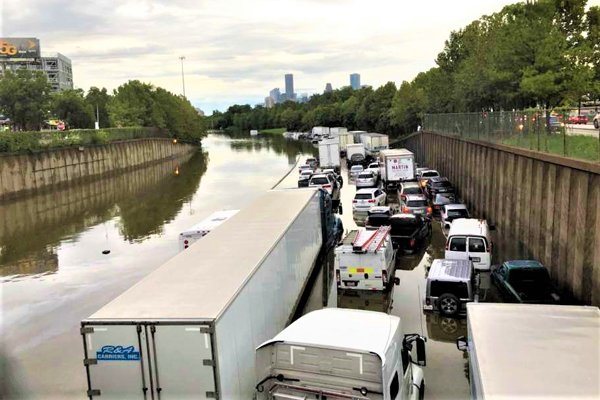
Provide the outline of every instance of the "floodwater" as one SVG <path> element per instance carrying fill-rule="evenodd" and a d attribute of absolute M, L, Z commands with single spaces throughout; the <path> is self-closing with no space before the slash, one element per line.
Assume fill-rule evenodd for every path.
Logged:
<path fill-rule="evenodd" d="M 310 144 L 288 141 L 280 137 L 232 137 L 210 134 L 203 142 L 202 151 L 180 159 L 163 162 L 144 168 L 13 201 L 0 203 L 0 286 L 1 294 L 0 345 L 0 398 L 34 398 L 45 399 L 84 398 L 86 387 L 79 322 L 124 291 L 177 253 L 178 233 L 203 219 L 216 210 L 242 208 L 272 186 L 294 166 L 298 157 L 305 157 L 315 150 Z"/>

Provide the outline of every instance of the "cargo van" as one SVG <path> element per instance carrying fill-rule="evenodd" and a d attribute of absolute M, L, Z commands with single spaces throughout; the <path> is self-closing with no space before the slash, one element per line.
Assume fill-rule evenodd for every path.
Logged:
<path fill-rule="evenodd" d="M 425 339 L 417 334 L 404 335 L 400 318 L 380 312 L 331 308 L 327 308 L 306 314 L 273 338 L 256 349 L 257 400 L 352 400 L 380 400 L 423 399 L 425 388 L 422 366 L 425 366 Z M 412 343 L 416 343 L 417 360 L 413 361 L 411 354 Z"/>
<path fill-rule="evenodd" d="M 493 226 L 489 227 L 486 220 L 478 219 L 461 218 L 453 221 L 448 234 L 445 251 L 444 259 L 459 259 L 472 260 L 475 270 L 482 271 L 489 271 L 491 266 L 492 243 L 490 236 L 490 231 L 495 229 Z"/>
<path fill-rule="evenodd" d="M 335 250 L 335 259 L 334 264 L 338 289 L 383 290 L 390 288 L 392 283 L 396 282 L 394 276 L 396 251 L 392 245 L 389 226 L 382 226 L 375 230 L 358 229 L 350 232 L 339 246 Z"/>

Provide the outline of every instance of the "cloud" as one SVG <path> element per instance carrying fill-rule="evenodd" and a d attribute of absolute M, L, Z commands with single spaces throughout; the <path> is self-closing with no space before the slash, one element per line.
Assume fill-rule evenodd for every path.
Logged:
<path fill-rule="evenodd" d="M 252 0 L 92 0 L 83 2 L 68 0 L 21 0 L 3 3 L 2 28 L 4 36 L 35 36 L 40 39 L 42 52 L 61 52 L 72 59 L 75 85 L 85 89 L 91 86 L 105 86 L 110 90 L 130 79 L 141 79 L 176 93 L 181 92 L 181 64 L 178 56 L 185 55 L 186 94 L 201 107 L 210 110 L 210 104 L 221 106 L 236 102 L 260 103 L 273 87 L 283 87 L 283 73 L 294 72 L 296 87 L 323 89 L 327 81 L 338 87 L 348 84 L 348 75 L 353 72 L 361 73 L 362 82 L 376 86 L 391 81 L 411 80 L 417 73 L 433 66 L 433 61 L 451 30 L 460 28 L 481 15 L 496 11 L 513 0 L 464 0 L 457 2 L 442 0 L 423 0 L 411 3 L 389 0 Z"/>

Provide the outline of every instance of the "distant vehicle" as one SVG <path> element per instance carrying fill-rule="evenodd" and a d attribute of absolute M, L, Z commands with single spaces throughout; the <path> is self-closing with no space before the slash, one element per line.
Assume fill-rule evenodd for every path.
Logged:
<path fill-rule="evenodd" d="M 308 187 L 309 185 L 310 178 L 312 177 L 313 173 L 313 171 L 309 169 L 300 172 L 298 180 L 298 187 Z"/>
<path fill-rule="evenodd" d="M 305 165 L 300 165 L 298 169 L 298 172 L 301 173 L 304 171 L 309 171 L 314 172 L 314 167 L 308 164 L 303 164 Z"/>
<path fill-rule="evenodd" d="M 346 158 L 347 160 L 347 164 L 350 166 L 361 164 L 365 162 L 366 156 L 364 144 L 360 143 L 355 143 L 353 144 L 347 144 L 346 148 L 347 150 Z"/>
<path fill-rule="evenodd" d="M 400 208 L 403 213 L 408 213 L 418 215 L 425 217 L 432 217 L 432 209 L 429 205 L 429 203 L 425 195 L 406 195 L 400 199 Z"/>
<path fill-rule="evenodd" d="M 560 131 L 563 125 L 562 124 L 558 116 L 550 116 L 548 119 L 548 129 L 551 133 L 555 133 Z"/>
<path fill-rule="evenodd" d="M 596 129 L 600 128 L 600 113 L 597 113 L 593 118 L 593 124 Z"/>
<path fill-rule="evenodd" d="M 250 135 L 253 136 L 257 136 L 258 134 L 258 130 L 250 130 Z"/>
<path fill-rule="evenodd" d="M 547 270 L 540 262 L 532 260 L 514 260 L 505 262 L 500 266 L 496 266 L 492 268 L 491 276 L 494 284 L 498 287 L 503 298 L 506 302 L 550 304 L 557 304 L 561 301 L 557 290 L 553 285 Z"/>
<path fill-rule="evenodd" d="M 359 189 L 356 193 L 354 198 L 352 207 L 354 211 L 361 212 L 359 211 L 367 212 L 371 207 L 376 206 L 385 206 L 386 202 L 386 194 L 381 189 L 375 188 L 371 188 L 367 189 Z"/>
<path fill-rule="evenodd" d="M 404 182 L 400 183 L 400 185 L 398 189 L 398 198 L 402 200 L 403 196 L 410 195 L 420 195 L 424 194 L 422 188 L 418 182 Z"/>
<path fill-rule="evenodd" d="M 391 207 L 387 206 L 377 206 L 375 207 L 371 207 L 368 212 L 367 217 L 365 221 L 365 225 L 366 229 L 375 229 L 381 226 L 389 226 L 390 224 L 389 219 L 393 214 Z"/>
<path fill-rule="evenodd" d="M 368 158 L 374 159 L 378 157 L 380 151 L 384 150 L 389 148 L 389 140 L 388 135 L 377 133 L 364 133 L 360 135 L 360 142 L 364 144 L 366 154 Z"/>
<path fill-rule="evenodd" d="M 435 259 L 429 270 L 426 281 L 426 290 L 423 306 L 424 311 L 430 311 L 439 312 L 446 316 L 453 316 L 467 313 L 466 303 L 470 302 L 478 302 L 478 284 L 476 275 L 471 261 L 467 260 L 443 259 Z"/>
<path fill-rule="evenodd" d="M 441 206 L 440 210 L 442 227 L 449 228 L 451 224 L 454 219 L 465 218 L 470 218 L 470 216 L 466 205 L 462 204 L 447 204 Z"/>
<path fill-rule="evenodd" d="M 330 135 L 334 136 L 338 136 L 345 133 L 348 133 L 348 131 L 346 127 L 331 127 L 329 130 Z"/>
<path fill-rule="evenodd" d="M 477 270 L 489 271 L 491 266 L 491 259 L 492 245 L 490 235 L 490 231 L 495 227 L 489 227 L 486 220 L 476 219 L 472 218 L 468 219 L 460 218 L 453 221 L 450 227 L 446 244 L 445 259 L 462 259 L 471 260 Z"/>
<path fill-rule="evenodd" d="M 186 249 L 198 240 L 206 235 L 233 216 L 239 212 L 239 210 L 223 210 L 212 213 L 208 217 L 197 224 L 179 234 L 179 250 L 181 251 Z"/>
<path fill-rule="evenodd" d="M 354 139 L 352 134 L 348 132 L 343 132 L 338 134 L 338 138 L 340 147 L 340 156 L 342 157 L 346 157 L 347 155 L 347 146 L 350 144 L 354 144 Z"/>
<path fill-rule="evenodd" d="M 371 171 L 377 177 L 379 177 L 380 171 L 380 167 L 378 162 L 374 162 L 367 165 L 366 171 Z"/>
<path fill-rule="evenodd" d="M 329 168 L 321 170 L 323 171 L 321 172 L 328 175 L 331 175 L 339 184 L 340 189 L 342 188 L 344 183 L 343 178 L 341 175 L 334 171 L 336 170 Z"/>
<path fill-rule="evenodd" d="M 423 247 L 431 235 L 432 230 L 430 220 L 419 215 L 409 214 L 395 214 L 389 218 L 389 223 L 391 227 L 391 235 L 393 244 L 399 251 L 412 252 Z"/>
<path fill-rule="evenodd" d="M 355 180 L 355 184 L 357 188 L 365 188 L 376 187 L 377 185 L 377 178 L 375 174 L 373 172 L 369 171 L 364 171 L 357 175 L 357 176 Z"/>
<path fill-rule="evenodd" d="M 579 306 L 513 304 L 485 303 L 467 303 L 468 341 L 465 337 L 457 339 L 457 347 L 461 350 L 468 350 L 468 372 L 472 399 L 517 399 L 521 398 L 554 399 L 559 397 L 575 399 L 599 399 L 599 388 L 600 364 L 598 354 L 600 339 L 600 311 L 599 307 Z"/>
<path fill-rule="evenodd" d="M 311 166 L 311 168 L 316 169 L 318 165 L 318 160 L 314 157 L 310 157 L 306 159 L 305 164 Z"/>
<path fill-rule="evenodd" d="M 435 170 L 428 169 L 421 172 L 419 180 L 420 183 L 423 188 L 426 186 L 428 180 L 432 177 L 436 177 L 440 176 L 439 172 Z"/>
<path fill-rule="evenodd" d="M 334 265 L 338 289 L 379 290 L 389 289 L 394 282 L 396 252 L 393 247 L 391 239 L 389 226 L 382 226 L 374 230 L 359 229 L 351 231 L 335 250 L 335 258 Z"/>
<path fill-rule="evenodd" d="M 585 115 L 575 115 L 573 116 L 569 116 L 567 121 L 568 121 L 569 124 L 587 124 L 589 121 L 587 116 Z"/>
<path fill-rule="evenodd" d="M 318 146 L 319 154 L 319 166 L 322 168 L 333 168 L 336 172 L 340 171 L 340 157 L 339 142 L 332 140 L 328 139 L 320 142 Z"/>
<path fill-rule="evenodd" d="M 425 192 L 427 196 L 432 200 L 436 194 L 455 193 L 455 189 L 446 177 L 431 177 L 427 182 L 425 188 Z"/>
<path fill-rule="evenodd" d="M 379 156 L 381 160 L 380 174 L 384 187 L 388 190 L 396 190 L 398 186 L 401 182 L 415 179 L 415 167 L 414 154 L 406 149 L 384 149 L 386 150 L 381 150 Z"/>
<path fill-rule="evenodd" d="M 415 171 L 415 177 L 418 181 L 421 177 L 422 172 L 429 170 L 429 168 L 425 167 L 417 167 Z"/>
<path fill-rule="evenodd" d="M 358 131 L 349 131 L 348 133 L 352 134 L 353 135 L 354 143 L 361 143 L 361 138 L 360 138 L 362 134 L 367 133 L 366 131 L 360 131 L 356 130 Z"/>
<path fill-rule="evenodd" d="M 434 215 L 439 215 L 441 208 L 445 205 L 452 204 L 456 203 L 456 197 L 454 193 L 442 193 L 444 194 L 437 193 L 432 200 L 432 207 Z"/>
<path fill-rule="evenodd" d="M 260 371 L 256 378 L 257 400 L 312 400 L 319 399 L 338 400 L 347 399 L 366 400 L 370 399 L 391 400 L 422 399 L 425 395 L 424 373 L 421 367 L 426 365 L 425 339 L 417 334 L 403 334 L 400 318 L 380 312 L 337 308 L 326 308 L 311 312 L 301 317 L 273 338 L 259 346 L 256 351 L 256 371 Z M 412 361 L 411 352 L 413 342 L 417 348 L 417 361 Z"/>
<path fill-rule="evenodd" d="M 350 169 L 349 173 L 352 178 L 356 178 L 358 175 L 364 171 L 364 167 L 361 165 L 353 165 Z"/>

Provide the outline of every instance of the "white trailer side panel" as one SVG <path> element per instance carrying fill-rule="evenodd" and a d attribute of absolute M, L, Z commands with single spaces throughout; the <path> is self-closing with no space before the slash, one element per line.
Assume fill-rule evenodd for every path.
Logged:
<path fill-rule="evenodd" d="M 321 242 L 321 226 L 313 221 L 320 220 L 320 211 L 318 200 L 310 204 L 297 218 L 281 240 L 263 262 L 252 278 L 239 293 L 236 299 L 217 321 L 215 335 L 217 339 L 217 356 L 220 371 L 234 371 L 238 373 L 220 374 L 221 399 L 252 399 L 255 383 L 254 367 L 255 355 L 253 350 L 266 340 L 278 334 L 286 325 L 320 248 Z"/>

